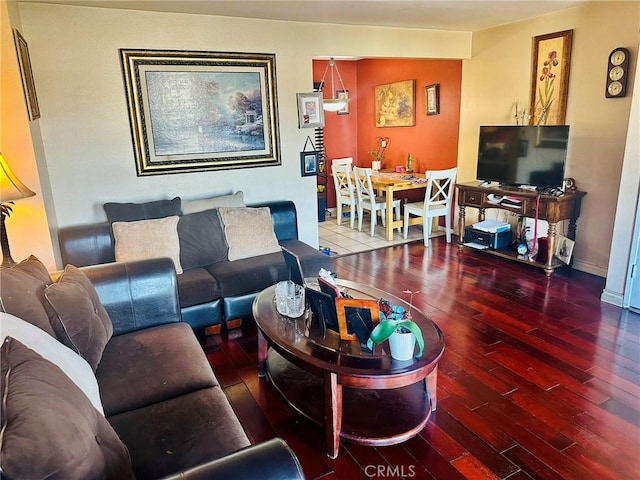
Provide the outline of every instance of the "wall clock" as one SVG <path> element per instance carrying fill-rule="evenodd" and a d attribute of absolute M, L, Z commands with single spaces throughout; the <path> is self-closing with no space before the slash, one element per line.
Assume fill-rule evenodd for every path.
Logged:
<path fill-rule="evenodd" d="M 611 52 L 609 56 L 607 72 L 605 98 L 613 98 L 624 97 L 626 94 L 627 79 L 629 74 L 628 70 L 629 62 L 629 53 L 628 49 L 622 47 L 618 47 Z"/>

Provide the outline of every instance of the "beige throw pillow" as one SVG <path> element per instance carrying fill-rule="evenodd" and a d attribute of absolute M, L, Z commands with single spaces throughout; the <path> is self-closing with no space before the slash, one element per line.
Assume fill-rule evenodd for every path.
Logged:
<path fill-rule="evenodd" d="M 183 273 L 180 261 L 180 249 L 177 228 L 179 216 L 171 216 L 166 218 L 128 222 L 114 222 L 112 225 L 115 242 L 115 258 L 117 262 L 140 260 L 164 257 L 172 258 L 178 275 Z"/>
<path fill-rule="evenodd" d="M 265 207 L 255 208 L 228 208 L 222 207 L 218 209 L 224 225 L 225 236 L 228 244 L 228 260 L 232 261 L 282 251 L 275 234 L 269 208 Z"/>

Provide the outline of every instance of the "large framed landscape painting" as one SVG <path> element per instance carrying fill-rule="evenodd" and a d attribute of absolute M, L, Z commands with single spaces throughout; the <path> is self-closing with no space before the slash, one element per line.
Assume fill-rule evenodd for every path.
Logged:
<path fill-rule="evenodd" d="M 269 166 L 281 164 L 279 140 L 275 67 L 275 54 L 156 50 L 120 49 L 137 172 L 138 176 L 199 171 Z"/>

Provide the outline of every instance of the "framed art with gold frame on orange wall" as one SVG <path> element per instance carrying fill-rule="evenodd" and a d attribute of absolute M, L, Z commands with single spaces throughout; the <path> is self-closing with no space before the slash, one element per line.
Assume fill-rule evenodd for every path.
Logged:
<path fill-rule="evenodd" d="M 427 85 L 425 88 L 425 95 L 426 115 L 438 115 L 440 112 L 439 88 L 439 84 L 437 83 L 435 84 Z"/>
<path fill-rule="evenodd" d="M 573 29 L 559 32 L 533 37 L 532 70 L 530 108 L 531 125 L 563 125 L 565 122 L 568 92 Z"/>
<path fill-rule="evenodd" d="M 392 127 L 415 126 L 415 80 L 407 80 L 375 86 L 375 127 Z"/>

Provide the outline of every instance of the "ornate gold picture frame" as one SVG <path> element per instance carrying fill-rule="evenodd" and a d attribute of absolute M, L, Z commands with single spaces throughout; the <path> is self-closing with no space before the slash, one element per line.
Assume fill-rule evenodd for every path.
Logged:
<path fill-rule="evenodd" d="M 275 54 L 165 50 L 120 49 L 136 164 L 138 176 L 281 165 L 280 157 L 275 66 Z"/>

